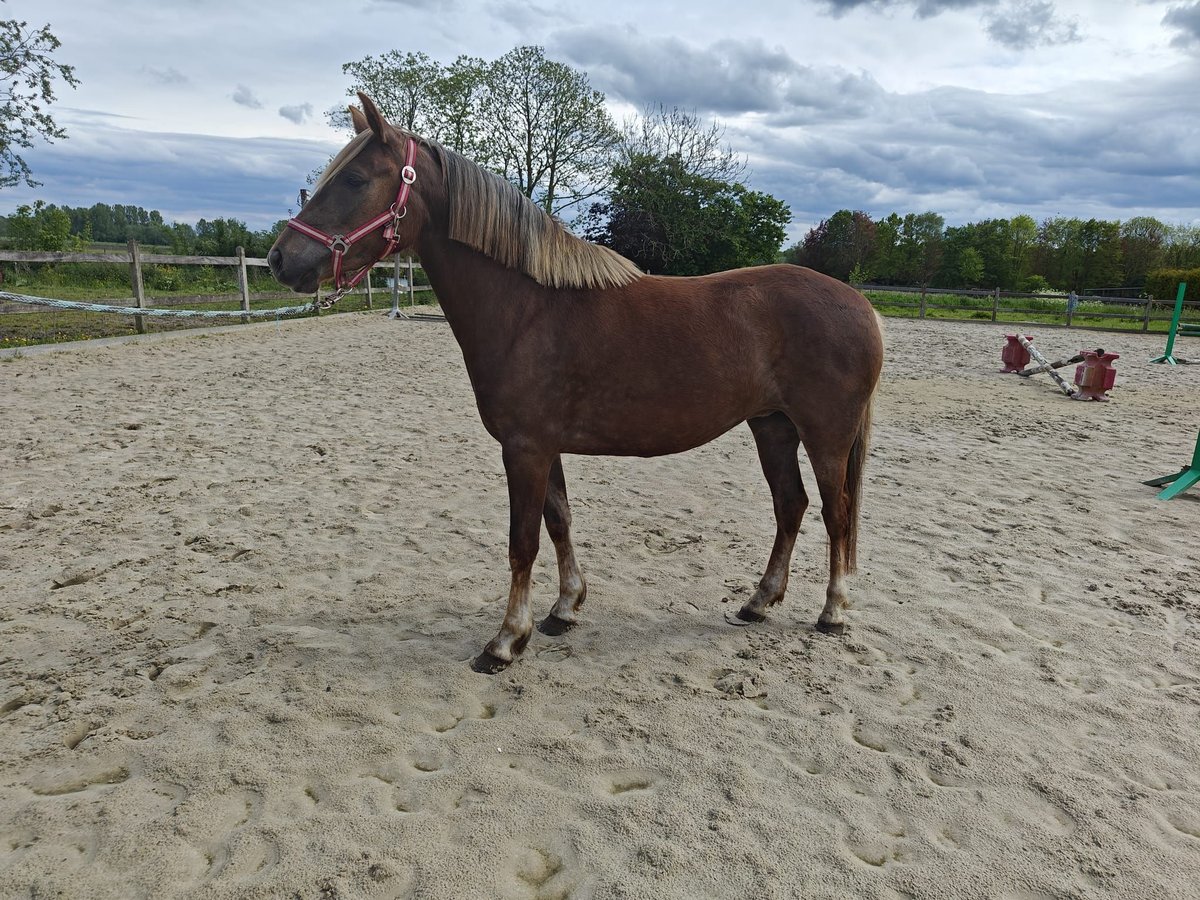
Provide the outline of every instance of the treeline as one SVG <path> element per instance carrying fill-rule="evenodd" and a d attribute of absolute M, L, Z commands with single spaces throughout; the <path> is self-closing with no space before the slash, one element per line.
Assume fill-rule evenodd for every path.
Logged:
<path fill-rule="evenodd" d="M 1123 221 L 1054 217 L 1038 222 L 1026 215 L 946 227 L 942 216 L 932 212 L 903 215 L 893 213 L 876 221 L 863 211 L 840 210 L 784 251 L 784 259 L 854 283 L 943 287 L 974 287 L 1033 292 L 1055 290 L 1083 293 L 1117 289 L 1137 294 L 1155 290 L 1157 272 L 1200 268 L 1200 226 L 1170 225 L 1151 217 L 1136 217 Z"/>
<path fill-rule="evenodd" d="M 196 224 L 165 222 L 160 212 L 130 205 L 111 205 L 99 203 L 89 207 L 62 207 L 37 201 L 32 205 L 22 205 L 10 216 L 0 217 L 0 239 L 9 249 L 53 251 L 85 250 L 93 243 L 126 243 L 133 239 L 144 245 L 163 247 L 178 255 L 232 256 L 241 245 L 249 257 L 264 257 L 283 225 L 282 221 L 269 229 L 253 232 L 241 221 L 231 218 L 201 219 Z"/>

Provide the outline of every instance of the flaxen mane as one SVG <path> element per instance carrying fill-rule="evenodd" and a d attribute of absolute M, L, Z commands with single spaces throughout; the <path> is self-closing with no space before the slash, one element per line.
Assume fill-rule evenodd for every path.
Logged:
<path fill-rule="evenodd" d="M 503 178 L 484 169 L 452 150 L 413 135 L 435 153 L 443 169 L 449 204 L 449 237 L 479 251 L 510 268 L 523 272 L 544 286 L 559 288 L 602 289 L 625 286 L 643 275 L 633 263 L 608 248 L 580 240 Z M 370 129 L 358 133 L 331 161 L 315 185 L 313 197 L 360 153 L 372 136 Z"/>
<path fill-rule="evenodd" d="M 503 178 L 480 167 L 452 150 L 433 144 L 442 164 L 447 188 L 449 211 L 449 237 L 481 252 L 508 267 L 525 273 L 544 286 L 559 288 L 603 289 L 624 286 L 643 275 L 632 262 L 606 247 L 587 242 L 575 236 Z"/>

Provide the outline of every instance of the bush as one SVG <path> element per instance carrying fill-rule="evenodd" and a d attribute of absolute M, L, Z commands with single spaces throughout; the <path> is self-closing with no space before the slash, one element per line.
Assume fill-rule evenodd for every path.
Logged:
<path fill-rule="evenodd" d="M 1177 293 L 1179 283 L 1183 282 L 1189 284 L 1189 291 L 1184 298 L 1193 300 L 1200 299 L 1200 269 L 1161 269 L 1150 272 L 1147 276 L 1145 286 L 1145 292 L 1159 303 L 1173 303 Z"/>

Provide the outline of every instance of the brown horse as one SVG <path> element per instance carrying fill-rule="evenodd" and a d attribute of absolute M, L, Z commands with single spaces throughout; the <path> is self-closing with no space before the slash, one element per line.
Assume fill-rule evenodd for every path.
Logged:
<path fill-rule="evenodd" d="M 511 587 L 502 627 L 472 664 L 477 671 L 499 672 L 521 654 L 533 631 L 530 578 L 543 518 L 558 557 L 559 597 L 538 630 L 556 636 L 577 623 L 587 590 L 570 540 L 570 517 L 561 454 L 653 456 L 693 449 L 748 421 L 773 498 L 777 532 L 765 575 L 737 616 L 754 623 L 784 597 L 795 540 L 808 502 L 796 456 L 803 442 L 817 481 L 829 542 L 830 575 L 818 630 L 841 634 L 847 597 L 844 575 L 855 567 L 858 510 L 871 407 L 884 355 L 880 321 L 865 298 L 847 285 L 803 267 L 772 265 L 688 278 L 646 276 L 614 252 L 576 238 L 508 183 L 442 146 L 404 133 L 385 121 L 369 98 L 360 94 L 363 110 L 351 109 L 358 134 L 330 164 L 302 212 L 279 237 L 268 256 L 275 278 L 299 292 L 311 293 L 326 279 L 347 287 L 342 264 L 359 269 L 402 246 L 417 252 L 463 353 L 483 424 L 501 446 L 509 493 Z"/>

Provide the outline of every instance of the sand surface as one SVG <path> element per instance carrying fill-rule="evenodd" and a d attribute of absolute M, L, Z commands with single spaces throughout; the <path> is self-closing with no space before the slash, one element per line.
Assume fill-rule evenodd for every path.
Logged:
<path fill-rule="evenodd" d="M 826 547 L 816 496 L 797 549 L 788 600 L 765 625 L 737 629 L 724 621 L 756 584 L 774 537 L 770 498 L 744 426 L 696 452 L 660 459 L 566 458 L 580 561 L 590 583 L 585 625 L 558 639 L 535 634 L 522 661 L 495 678 L 472 673 L 467 662 L 497 630 L 507 589 L 507 498 L 498 449 L 480 425 L 459 351 L 445 323 L 390 321 L 375 313 L 39 354 L 0 363 L 0 896 L 40 898 L 373 898 L 1200 897 L 1200 488 L 1167 504 L 1139 481 L 1180 468 L 1190 457 L 1200 422 L 1200 369 L 1149 365 L 1163 338 L 1031 329 L 1052 358 L 1101 343 L 1121 355 L 1112 403 L 1070 403 L 1047 382 L 997 374 L 1004 329 L 984 324 L 889 321 L 889 356 L 879 397 L 849 631 L 839 639 L 813 631 L 824 593 Z M 556 596 L 553 552 L 544 534 L 535 588 L 541 612 Z"/>

